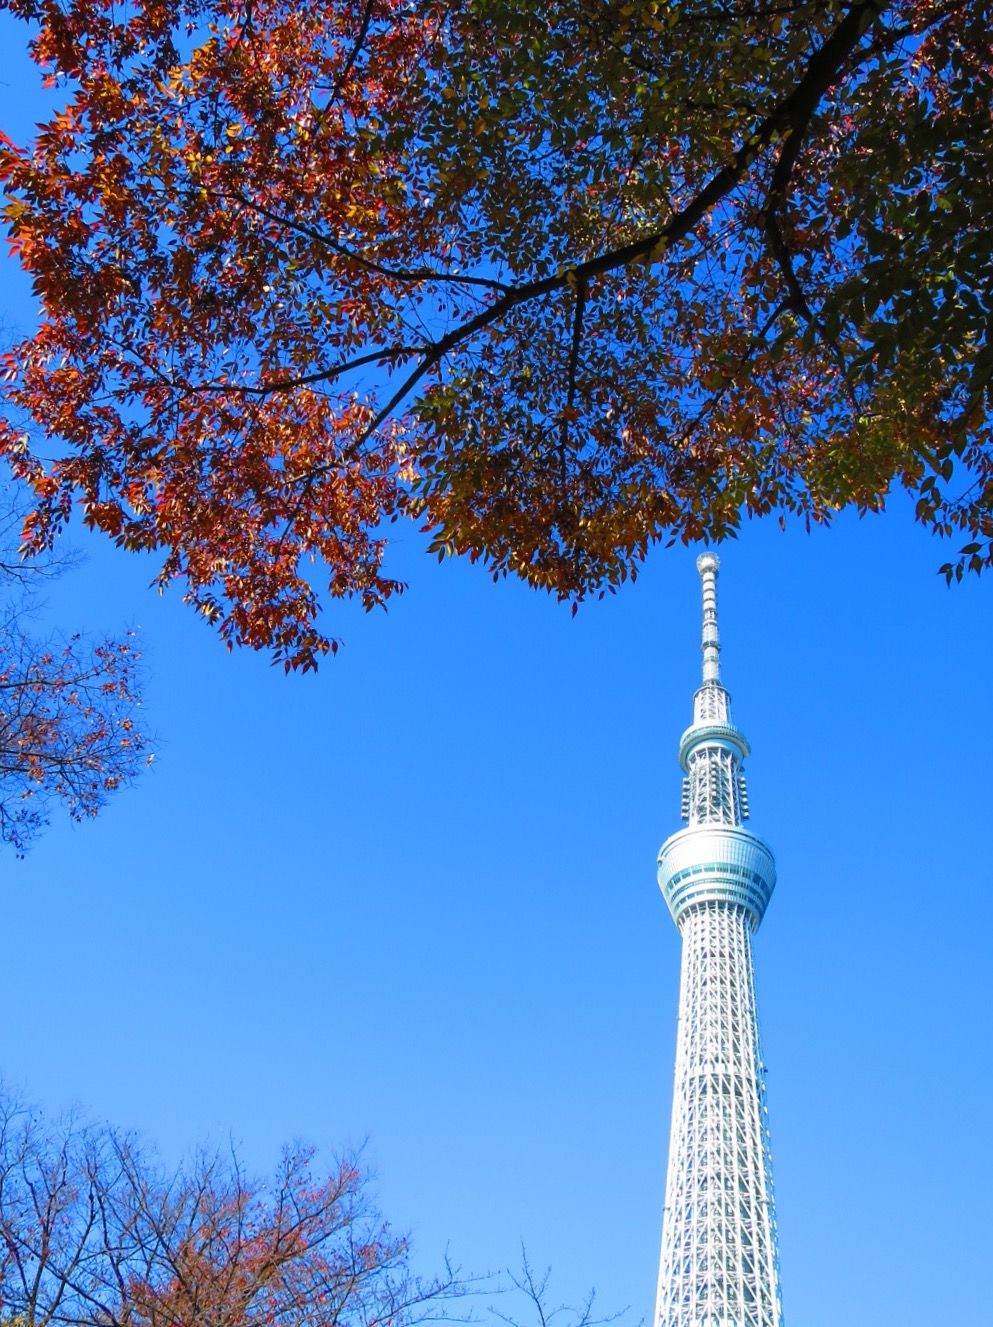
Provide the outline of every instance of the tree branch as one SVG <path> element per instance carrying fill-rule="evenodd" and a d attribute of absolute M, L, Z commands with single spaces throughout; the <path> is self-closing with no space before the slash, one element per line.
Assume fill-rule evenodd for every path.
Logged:
<path fill-rule="evenodd" d="M 577 281 L 575 310 L 573 320 L 571 348 L 567 374 L 566 411 L 561 422 L 561 436 L 560 445 L 562 453 L 562 465 L 565 466 L 565 452 L 567 444 L 570 419 L 569 415 L 574 403 L 576 391 L 576 380 L 581 347 L 583 318 L 587 296 L 587 282 L 580 277 Z"/>
<path fill-rule="evenodd" d="M 490 278 L 440 271 L 432 268 L 396 269 L 357 253 L 317 228 L 278 213 L 239 193 L 231 193 L 231 197 L 246 209 L 301 235 L 327 248 L 337 256 L 390 280 L 413 284 L 434 281 L 477 287 L 493 292 L 505 293 L 512 289 L 506 283 Z"/>

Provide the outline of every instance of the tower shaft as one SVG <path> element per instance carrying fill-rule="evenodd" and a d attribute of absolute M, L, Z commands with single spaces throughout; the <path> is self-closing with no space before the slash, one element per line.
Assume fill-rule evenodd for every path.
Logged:
<path fill-rule="evenodd" d="M 694 697 L 694 722 L 682 736 L 679 755 L 684 772 L 683 815 L 689 825 L 668 839 L 659 853 L 659 883 L 683 940 L 675 1079 L 655 1327 L 783 1327 L 768 1128 L 750 939 L 760 924 L 777 878 L 772 854 L 763 841 L 742 826 L 749 812 L 742 764 L 750 749 L 731 719 L 729 697 L 721 682 L 716 587 L 719 560 L 709 552 L 698 559 L 703 599 L 703 684 Z"/>
<path fill-rule="evenodd" d="M 660 1327 L 779 1327 L 778 1278 L 769 1144 L 751 953 L 751 929 L 747 911 L 739 905 L 711 902 L 695 907 L 683 921 L 683 947 L 673 1107 L 656 1320 Z"/>

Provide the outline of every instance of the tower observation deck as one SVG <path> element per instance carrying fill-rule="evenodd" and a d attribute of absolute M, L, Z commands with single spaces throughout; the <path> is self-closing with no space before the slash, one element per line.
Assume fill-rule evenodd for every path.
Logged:
<path fill-rule="evenodd" d="M 674 1091 L 655 1327 L 783 1327 L 769 1139 L 750 940 L 760 924 L 776 881 L 774 858 L 763 841 L 744 827 L 749 811 L 743 764 L 750 751 L 743 735 L 731 722 L 730 697 L 721 682 L 717 598 L 718 557 L 707 551 L 697 559 L 703 595 L 703 681 L 694 698 L 694 722 L 682 736 L 678 755 L 683 772 L 682 818 L 689 823 L 663 843 L 658 860 L 658 882 L 683 941 Z"/>

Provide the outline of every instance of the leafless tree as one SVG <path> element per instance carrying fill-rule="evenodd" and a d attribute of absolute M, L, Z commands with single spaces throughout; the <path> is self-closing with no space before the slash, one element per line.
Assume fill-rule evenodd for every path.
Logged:
<path fill-rule="evenodd" d="M 97 813 L 114 790 L 132 781 L 146 759 L 140 721 L 140 657 L 133 631 L 114 639 L 88 641 L 80 635 L 35 632 L 39 587 L 47 579 L 65 570 L 72 560 L 49 555 L 22 561 L 17 552 L 21 514 L 0 495 L 0 839 L 22 853 L 36 834 L 47 824 L 53 803 L 61 802 L 74 820 Z"/>
<path fill-rule="evenodd" d="M 526 1247 L 522 1244 L 520 1267 L 506 1269 L 502 1281 L 502 1296 L 488 1308 L 491 1314 L 509 1327 L 606 1327 L 627 1315 L 628 1309 L 606 1312 L 597 1310 L 595 1290 L 591 1290 L 583 1301 L 577 1304 L 557 1301 L 551 1296 L 551 1268 L 538 1273 L 531 1263 Z"/>
<path fill-rule="evenodd" d="M 176 1171 L 167 1172 L 130 1136 L 72 1121 L 50 1128 L 39 1117 L 6 1101 L 0 1104 L 0 1323 L 22 1327 L 383 1327 L 407 1327 L 452 1315 L 447 1306 L 468 1288 L 451 1269 L 431 1282 L 420 1279 L 410 1270 L 407 1241 L 391 1231 L 369 1202 L 367 1180 L 353 1160 L 343 1158 L 325 1176 L 314 1175 L 313 1156 L 306 1148 L 288 1150 L 270 1179 L 248 1178 L 235 1155 L 202 1154 Z"/>

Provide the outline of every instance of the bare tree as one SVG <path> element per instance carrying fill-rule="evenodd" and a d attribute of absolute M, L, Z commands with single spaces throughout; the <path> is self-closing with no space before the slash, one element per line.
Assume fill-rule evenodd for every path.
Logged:
<path fill-rule="evenodd" d="M 235 1155 L 201 1154 L 189 1165 L 168 1173 L 131 1136 L 70 1121 L 53 1129 L 33 1114 L 7 1102 L 0 1103 L 0 1321 L 26 1327 L 350 1327 L 405 1327 L 450 1315 L 445 1306 L 467 1289 L 450 1268 L 442 1278 L 425 1282 L 410 1272 L 407 1240 L 393 1233 L 369 1202 L 367 1181 L 353 1159 L 342 1159 L 325 1175 L 314 1175 L 312 1152 L 299 1148 L 286 1151 L 273 1176 L 263 1181 L 246 1176 Z"/>
<path fill-rule="evenodd" d="M 497 1305 L 490 1305 L 489 1313 L 510 1327 L 605 1327 L 626 1316 L 628 1309 L 604 1313 L 597 1310 L 595 1290 L 591 1290 L 583 1301 L 578 1304 L 555 1301 L 550 1294 L 551 1268 L 538 1273 L 531 1263 L 526 1247 L 522 1244 L 520 1268 L 516 1269 L 509 1268 L 505 1271 L 501 1290 L 506 1298 Z"/>
<path fill-rule="evenodd" d="M 21 853 L 48 822 L 53 803 L 61 802 L 74 820 L 95 814 L 114 790 L 132 781 L 145 760 L 144 739 L 138 716 L 140 656 L 133 631 L 114 639 L 87 641 L 82 635 L 36 634 L 31 628 L 37 615 L 39 586 L 48 578 L 64 571 L 71 561 L 48 555 L 22 561 L 17 553 L 21 515 L 9 504 L 0 511 L 0 839 Z"/>

